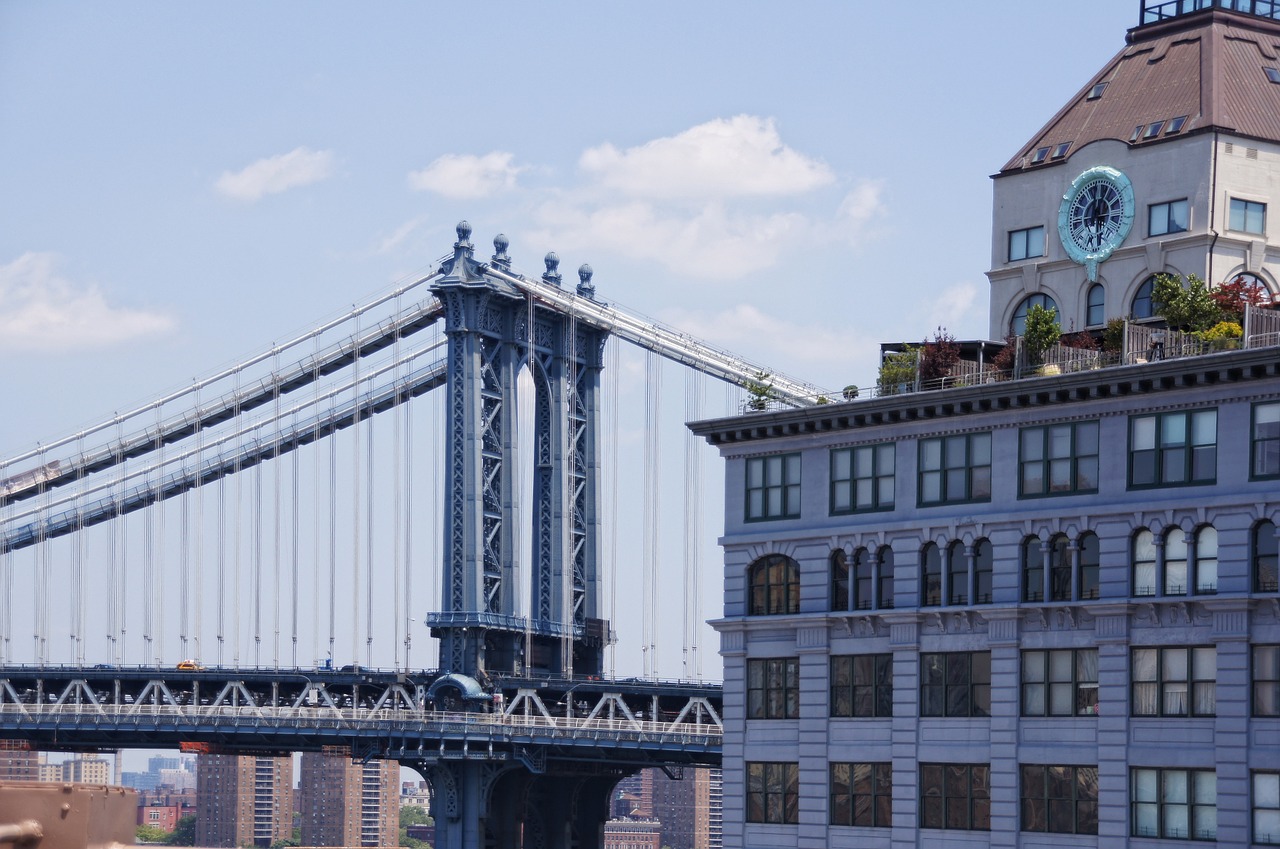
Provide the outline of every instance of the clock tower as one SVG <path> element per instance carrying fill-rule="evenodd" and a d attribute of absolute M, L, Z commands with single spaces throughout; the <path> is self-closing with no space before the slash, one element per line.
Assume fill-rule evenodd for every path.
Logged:
<path fill-rule="evenodd" d="M 1126 44 L 994 177 L 990 325 L 992 339 L 1022 332 L 1026 311 L 1035 304 L 1056 308 L 1063 330 L 1099 329 L 1111 318 L 1152 319 L 1151 284 L 1158 273 L 1199 276 L 1214 285 L 1244 275 L 1280 297 L 1280 210 L 1267 210 L 1280 189 L 1280 3 L 1268 0 L 1142 0 L 1140 24 L 1127 33 Z"/>

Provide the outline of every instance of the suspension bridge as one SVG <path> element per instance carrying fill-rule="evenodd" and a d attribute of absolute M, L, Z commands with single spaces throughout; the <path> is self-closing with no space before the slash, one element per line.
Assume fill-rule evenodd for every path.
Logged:
<path fill-rule="evenodd" d="M 598 846 L 612 786 L 631 769 L 718 764 L 721 748 L 719 686 L 702 680 L 698 639 L 699 459 L 693 438 L 686 438 L 684 556 L 665 568 L 658 534 L 660 364 L 673 361 L 686 372 L 686 418 L 698 418 L 706 379 L 724 381 L 731 404 L 750 386 L 757 402 L 803 406 L 819 402 L 823 392 L 597 298 L 589 265 L 567 289 L 552 252 L 540 278 L 517 273 L 500 235 L 490 260 L 478 260 L 464 221 L 451 252 L 424 274 L 296 337 L 91 427 L 0 462 L 0 733 L 45 748 L 181 747 L 204 752 L 292 752 L 342 745 L 356 758 L 390 758 L 417 769 L 432 783 L 438 847 Z M 641 557 L 618 557 L 618 341 L 640 348 L 645 359 Z M 618 676 L 618 592 L 622 559 L 639 571 L 642 674 Z M 678 680 L 663 681 L 656 647 L 678 609 L 685 641 Z M 434 639 L 416 654 L 425 625 Z M 661 590 L 679 580 L 679 595 Z"/>

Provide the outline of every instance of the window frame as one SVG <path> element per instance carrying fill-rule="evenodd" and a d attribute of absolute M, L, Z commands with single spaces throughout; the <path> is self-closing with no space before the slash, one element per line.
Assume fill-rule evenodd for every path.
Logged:
<path fill-rule="evenodd" d="M 799 659 L 795 657 L 773 657 L 769 658 L 748 658 L 746 665 L 746 703 L 745 716 L 747 720 L 787 720 L 799 718 L 800 687 L 799 676 Z M 752 684 L 759 679 L 759 685 Z"/>
<path fill-rule="evenodd" d="M 1069 765 L 1019 764 L 1019 831 L 1035 833 L 1098 834 L 1098 767 L 1094 765 Z M 1051 771 L 1069 770 L 1070 797 L 1051 795 L 1055 783 Z M 1071 807 L 1071 828 L 1052 827 L 1055 823 L 1055 804 L 1059 808 L 1064 802 Z M 1044 827 L 1033 827 L 1034 816 L 1029 816 L 1028 805 L 1042 804 L 1040 821 Z M 1029 786 L 1035 782 L 1035 771 L 1039 772 L 1040 795 L 1033 797 L 1028 794 Z M 1092 797 L 1088 793 L 1090 772 L 1092 777 Z M 1091 805 L 1092 817 L 1087 813 Z M 1082 824 L 1082 811 L 1086 812 Z"/>
<path fill-rule="evenodd" d="M 1151 275 L 1144 279 L 1135 292 L 1129 306 L 1130 315 L 1134 320 L 1141 321 L 1157 318 L 1157 303 L 1154 298 L 1154 285 L 1157 275 Z M 1145 307 L 1140 314 L 1138 307 L 1140 303 Z"/>
<path fill-rule="evenodd" d="M 896 442 L 881 442 L 869 445 L 830 449 L 830 472 L 829 515 L 841 515 L 890 511 L 895 509 L 896 493 Z M 858 491 L 860 481 L 870 481 L 870 503 L 860 503 Z M 869 475 L 857 474 L 860 470 L 859 455 L 868 455 L 871 467 Z M 841 457 L 847 456 L 849 472 L 847 477 L 837 472 L 837 465 Z M 837 507 L 841 488 L 847 488 L 847 507 Z M 888 497 L 884 499 L 882 489 L 887 485 Z M 883 467 L 886 462 L 889 467 L 886 472 Z"/>
<path fill-rule="evenodd" d="M 1190 211 L 1189 203 L 1187 198 L 1148 205 L 1148 237 L 1160 236 L 1186 232 L 1189 230 L 1190 221 L 1189 217 Z M 1179 208 L 1179 204 L 1187 226 L 1176 226 L 1175 221 L 1175 211 Z M 1161 211 L 1163 215 L 1163 221 L 1162 226 L 1166 229 L 1156 229 L 1157 211 Z"/>
<path fill-rule="evenodd" d="M 1249 480 L 1255 481 L 1280 479 L 1280 402 L 1256 402 L 1251 406 L 1250 429 L 1250 473 Z M 1274 424 L 1275 430 L 1274 435 L 1260 436 L 1258 416 L 1260 410 L 1274 410 L 1277 418 Z M 1267 466 L 1260 471 L 1260 464 Z M 1273 424 L 1271 421 L 1264 424 Z"/>
<path fill-rule="evenodd" d="M 1040 306 L 1046 309 L 1058 310 L 1058 305 L 1053 297 L 1042 292 L 1037 292 L 1027 296 L 1020 301 L 1015 309 L 1010 321 L 1010 334 L 1021 337 L 1025 332 L 1025 322 L 1027 314 L 1033 306 Z"/>
<path fill-rule="evenodd" d="M 1258 643 L 1250 646 L 1250 717 L 1273 718 L 1280 717 L 1280 644 Z M 1271 655 L 1268 669 L 1262 670 L 1264 661 L 1259 656 L 1264 651 Z M 1266 691 L 1270 692 L 1264 697 Z M 1270 707 L 1264 708 L 1264 704 Z"/>
<path fill-rule="evenodd" d="M 992 500 L 993 483 L 992 476 L 992 431 L 984 431 L 923 438 L 918 440 L 917 507 L 925 507 L 969 503 L 986 503 Z M 937 500 L 926 500 L 926 480 L 928 476 L 936 476 L 938 496 Z M 963 471 L 963 493 L 957 496 L 952 494 L 952 474 Z M 963 464 L 957 464 L 951 455 L 953 447 L 963 443 Z M 927 462 L 926 455 L 933 445 L 937 445 L 937 466 L 933 466 L 931 461 Z M 985 462 L 974 462 L 975 448 L 984 444 Z M 982 478 L 985 477 L 985 494 L 974 495 L 976 489 L 980 492 Z M 975 479 L 979 485 L 975 488 Z"/>
<path fill-rule="evenodd" d="M 829 610 L 833 612 L 850 612 L 853 608 L 852 581 L 852 558 L 841 548 L 835 548 L 828 559 L 829 571 Z"/>
<path fill-rule="evenodd" d="M 894 578 L 895 558 L 894 552 L 890 546 L 886 545 L 877 550 L 876 558 L 876 591 L 875 608 L 881 610 L 891 610 L 895 608 Z"/>
<path fill-rule="evenodd" d="M 829 825 L 874 828 L 890 828 L 892 824 L 892 762 L 852 762 L 834 761 L 829 763 Z M 838 771 L 845 772 L 843 793 L 838 792 Z M 868 792 L 858 792 L 859 784 L 866 783 Z M 864 779 L 860 779 L 858 773 L 864 770 L 870 774 Z M 858 803 L 862 797 L 870 800 L 862 806 Z M 868 821 L 859 821 L 860 808 L 863 815 Z"/>
<path fill-rule="evenodd" d="M 744 813 L 747 823 L 799 824 L 799 762 L 746 761 L 744 765 L 744 775 L 746 787 Z M 760 818 L 752 817 L 755 810 L 760 810 Z M 774 785 L 782 786 L 780 791 L 769 789 Z M 777 796 L 776 807 L 769 803 Z M 753 774 L 758 772 L 759 779 Z"/>
<path fill-rule="evenodd" d="M 974 604 L 989 604 L 993 602 L 994 554 L 994 547 L 990 540 L 984 537 L 974 542 L 973 548 L 973 570 Z M 986 593 L 982 592 L 985 586 Z"/>
<path fill-rule="evenodd" d="M 1255 593 L 1275 593 L 1280 590 L 1280 539 L 1276 535 L 1276 525 L 1269 520 L 1264 519 L 1254 524 L 1250 532 L 1250 549 L 1251 587 Z M 1264 567 L 1270 574 L 1270 580 L 1264 579 Z M 1266 543 L 1264 548 L 1263 542 L 1264 538 Z"/>
<path fill-rule="evenodd" d="M 969 591 L 970 558 L 966 547 L 961 541 L 957 540 L 949 544 L 944 552 L 944 570 L 946 577 L 946 592 L 945 603 L 950 606 L 966 606 L 970 604 Z"/>
<path fill-rule="evenodd" d="M 1021 601 L 1029 603 L 1043 603 L 1045 599 L 1045 550 L 1046 542 L 1037 536 L 1028 536 L 1023 539 L 1019 546 L 1021 593 Z"/>
<path fill-rule="evenodd" d="M 920 607 L 943 607 L 942 581 L 943 577 L 943 558 L 941 548 L 935 543 L 929 542 L 920 549 Z"/>
<path fill-rule="evenodd" d="M 801 452 L 788 453 L 746 458 L 745 475 L 744 521 L 749 523 L 799 518 L 801 514 Z M 770 475 L 773 460 L 780 461 L 781 481 L 772 481 Z M 780 507 L 778 513 L 770 509 L 770 493 L 775 491 L 780 494 Z M 760 506 L 758 516 L 752 510 L 752 494 L 760 492 Z M 760 468 L 760 485 L 752 486 L 753 468 Z M 796 480 L 791 481 L 792 471 Z"/>
<path fill-rule="evenodd" d="M 1266 236 L 1267 202 L 1257 201 L 1232 196 L 1229 201 L 1227 230 L 1231 231 Z M 1250 229 L 1250 218 L 1256 215 L 1260 215 L 1261 219 L 1257 229 Z"/>
<path fill-rule="evenodd" d="M 1085 327 L 1103 327 L 1106 323 L 1106 293 L 1105 286 L 1101 283 L 1093 283 L 1086 292 L 1086 304 Z"/>
<path fill-rule="evenodd" d="M 828 663 L 829 681 L 829 716 L 833 718 L 853 718 L 857 719 L 888 718 L 893 716 L 893 653 L 869 653 L 848 655 L 831 655 Z M 860 674 L 868 664 L 871 668 L 869 681 Z M 846 677 L 848 682 L 846 691 L 841 679 Z M 838 667 L 846 667 L 847 677 Z M 842 709 L 847 703 L 847 713 Z"/>
<path fill-rule="evenodd" d="M 918 763 L 919 784 L 918 827 L 924 829 L 990 831 L 991 781 L 990 783 L 990 764 L 956 763 Z M 962 795 L 951 792 L 948 771 L 963 770 L 963 787 L 966 792 Z M 937 817 L 929 809 L 937 805 Z M 964 824 L 956 824 L 956 820 L 962 817 Z M 930 805 L 930 800 L 935 800 L 935 805 Z M 930 792 L 936 786 L 936 793 Z M 982 777 L 975 782 L 977 775 Z"/>
<path fill-rule="evenodd" d="M 1213 485 L 1217 483 L 1218 419 L 1216 409 L 1197 409 L 1158 413 L 1147 413 L 1128 416 L 1128 490 L 1142 490 L 1158 488 Z M 1148 448 L 1136 448 L 1139 425 L 1148 421 L 1153 422 L 1152 445 Z M 1213 443 L 1196 443 L 1196 427 L 1198 421 L 1212 421 Z M 1166 468 L 1174 452 L 1183 452 L 1180 479 L 1167 479 Z M 1166 441 L 1166 422 L 1173 422 L 1181 417 L 1183 438 L 1181 442 Z M 1135 482 L 1137 469 L 1140 458 L 1151 455 L 1151 479 Z M 1211 467 L 1209 476 L 1196 477 L 1196 468 L 1200 461 Z M 1206 454 L 1211 447 L 1212 457 L 1207 461 L 1197 451 L 1203 449 Z"/>
<path fill-rule="evenodd" d="M 1020 699 L 1020 717 L 1048 717 L 1097 716 L 1099 712 L 1098 651 L 1096 647 L 1069 649 L 1030 649 L 1021 651 L 1019 659 Z M 1053 679 L 1053 655 L 1070 654 L 1071 677 L 1070 681 Z M 1072 710 L 1068 712 L 1054 710 L 1054 686 L 1069 688 Z M 1028 659 L 1032 656 L 1041 656 L 1042 672 L 1039 680 L 1028 680 Z M 1033 687 L 1039 690 L 1042 709 L 1039 713 L 1030 710 L 1028 696 Z M 1087 668 L 1088 663 L 1083 660 L 1092 652 L 1093 680 L 1082 677 L 1082 667 Z"/>
<path fill-rule="evenodd" d="M 1007 262 L 1017 262 L 1046 256 L 1047 244 L 1045 236 L 1045 228 L 1042 224 L 1035 226 L 1007 231 Z M 1033 237 L 1038 231 L 1039 253 L 1031 253 L 1033 246 Z M 1021 248 L 1020 253 L 1015 253 L 1015 240 L 1020 240 Z"/>
<path fill-rule="evenodd" d="M 1212 718 L 1216 716 L 1217 651 L 1215 645 L 1188 645 L 1184 646 L 1132 646 L 1130 650 L 1129 678 L 1130 682 L 1130 716 L 1134 718 Z M 1155 678 L 1137 680 L 1138 654 L 1149 652 L 1155 654 Z M 1175 652 L 1184 652 L 1185 678 L 1166 677 L 1166 656 Z M 1151 712 L 1139 712 L 1140 704 L 1138 687 L 1143 685 L 1153 686 L 1155 695 L 1155 710 Z M 1204 712 L 1198 708 L 1200 687 L 1211 686 L 1213 710 Z M 1206 677 L 1198 660 L 1201 652 L 1212 652 L 1212 677 Z M 1168 710 L 1169 698 L 1177 696 L 1181 684 L 1185 711 Z"/>
<path fill-rule="evenodd" d="M 1272 778 L 1276 784 L 1280 785 L 1280 770 L 1252 770 L 1250 777 L 1250 831 L 1253 843 L 1260 845 L 1280 845 L 1280 786 L 1273 796 L 1273 804 L 1263 807 L 1258 804 L 1259 794 L 1258 777 Z M 1270 812 L 1270 818 L 1275 822 L 1274 831 L 1269 831 L 1264 834 L 1259 827 L 1259 811 Z"/>
<path fill-rule="evenodd" d="M 991 651 L 962 651 L 958 652 L 920 652 L 919 657 L 919 717 L 958 717 L 985 718 L 991 716 Z M 931 658 L 940 658 L 940 680 L 932 681 L 929 674 Z M 974 658 L 985 658 L 985 680 L 974 676 Z M 963 712 L 959 712 L 955 698 L 963 696 Z M 963 664 L 963 672 L 956 664 Z M 938 708 L 932 707 L 936 701 Z"/>
<path fill-rule="evenodd" d="M 1216 840 L 1217 828 L 1216 783 L 1216 772 L 1211 770 L 1147 767 L 1132 767 L 1130 771 L 1130 835 L 1136 837 L 1209 841 Z M 1186 807 L 1187 835 L 1166 834 L 1167 808 Z M 1213 821 L 1215 828 L 1212 836 L 1191 836 L 1195 830 L 1196 811 L 1209 807 L 1214 809 Z M 1187 791 L 1185 802 L 1167 802 L 1166 778 L 1181 774 Z M 1213 775 L 1214 802 L 1211 806 L 1203 802 L 1197 803 L 1195 794 L 1199 783 L 1196 776 Z M 1138 780 L 1140 772 L 1154 774 L 1156 787 L 1154 799 L 1138 799 Z M 1150 833 L 1140 830 L 1140 808 L 1152 808 L 1154 813 L 1155 833 Z"/>
<path fill-rule="evenodd" d="M 794 615 L 799 613 L 799 596 L 800 592 L 799 565 L 795 560 L 785 555 L 775 553 L 763 556 L 752 562 L 747 568 L 747 615 L 756 616 Z M 771 566 L 779 563 L 786 567 L 788 572 L 786 579 L 780 583 L 775 583 L 770 577 L 772 573 Z M 779 601 L 776 593 L 781 593 L 782 610 L 775 610 L 775 602 Z M 757 572 L 763 572 L 765 577 L 762 584 L 755 579 Z M 761 591 L 762 597 L 757 605 L 757 589 Z"/>
<path fill-rule="evenodd" d="M 1100 599 L 1101 557 L 1100 537 L 1092 531 L 1085 531 L 1076 540 L 1079 561 L 1077 581 L 1075 589 L 1076 599 L 1084 601 Z M 1092 554 L 1087 542 L 1093 540 Z M 1086 557 L 1092 557 L 1087 562 Z"/>

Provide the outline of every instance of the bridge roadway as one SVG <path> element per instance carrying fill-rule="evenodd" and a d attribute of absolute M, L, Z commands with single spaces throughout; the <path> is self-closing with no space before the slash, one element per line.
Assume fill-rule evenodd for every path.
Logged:
<path fill-rule="evenodd" d="M 559 765 L 596 763 L 610 767 L 719 765 L 721 753 L 721 693 L 719 685 L 584 678 L 504 678 L 494 680 L 486 691 L 472 690 L 439 673 L 346 669 L 178 669 L 47 666 L 0 668 L 0 736 L 27 741 L 34 749 L 93 750 L 136 747 L 179 748 L 194 752 L 270 754 L 344 747 L 357 759 L 385 758 L 422 766 L 453 760 L 509 762 L 537 775 Z"/>

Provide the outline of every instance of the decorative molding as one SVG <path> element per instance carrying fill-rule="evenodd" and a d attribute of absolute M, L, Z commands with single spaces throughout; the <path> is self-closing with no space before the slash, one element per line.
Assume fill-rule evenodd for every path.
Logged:
<path fill-rule="evenodd" d="M 824 625 L 819 627 L 799 627 L 796 632 L 796 646 L 798 651 L 802 652 L 825 651 L 828 644 L 828 628 Z"/>

